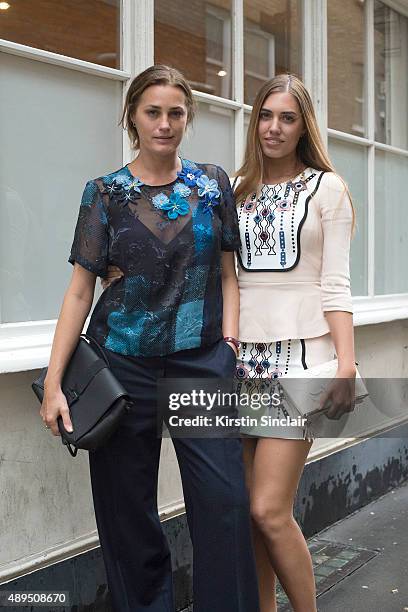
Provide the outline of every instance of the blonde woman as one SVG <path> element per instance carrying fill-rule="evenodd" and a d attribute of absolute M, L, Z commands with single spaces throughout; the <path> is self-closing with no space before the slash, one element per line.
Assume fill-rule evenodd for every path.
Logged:
<path fill-rule="evenodd" d="M 248 385 L 257 378 L 272 379 L 295 375 L 301 370 L 332 359 L 337 354 L 339 366 L 336 378 L 354 379 L 355 375 L 352 311 L 349 277 L 349 252 L 354 213 L 347 188 L 332 166 L 320 136 L 311 99 L 302 82 L 293 75 L 278 75 L 263 85 L 255 99 L 248 131 L 244 163 L 238 171 L 235 192 L 240 227 L 241 245 L 238 256 L 239 264 L 240 309 L 239 338 L 241 343 L 236 372 L 238 380 Z M 316 598 L 312 561 L 303 535 L 293 516 L 293 504 L 300 477 L 312 443 L 303 427 L 242 427 L 247 484 L 250 494 L 254 541 L 262 612 L 276 612 L 275 577 L 279 578 L 295 612 L 315 612 Z M 340 380 L 333 383 L 326 399 L 330 417 L 352 406 L 352 384 L 343 386 Z M 276 408 L 275 416 L 285 418 L 284 408 Z"/>

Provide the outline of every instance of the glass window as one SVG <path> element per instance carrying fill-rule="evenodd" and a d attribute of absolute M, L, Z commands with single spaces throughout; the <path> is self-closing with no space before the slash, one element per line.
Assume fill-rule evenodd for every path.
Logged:
<path fill-rule="evenodd" d="M 330 128 L 356 135 L 362 136 L 366 135 L 365 83 L 366 79 L 365 68 L 365 25 L 364 2 L 353 0 L 345 0 L 341 2 L 328 1 L 327 5 L 328 17 L 328 124 Z"/>
<path fill-rule="evenodd" d="M 404 195 L 408 179 L 408 157 L 377 150 L 376 155 L 375 188 L 375 294 L 408 293 L 408 276 L 406 270 L 408 258 L 408 226 L 406 222 L 407 212 L 406 199 Z"/>
<path fill-rule="evenodd" d="M 252 114 L 247 111 L 245 111 L 244 114 L 244 150 L 246 146 L 246 144 L 247 137 L 250 121 L 251 115 Z M 244 152 L 243 150 L 243 154 L 244 156 Z"/>
<path fill-rule="evenodd" d="M 358 296 L 367 295 L 368 288 L 367 283 L 367 233 L 368 215 L 367 192 L 367 155 L 366 148 L 361 146 L 344 142 L 330 137 L 329 142 L 329 153 L 336 170 L 344 179 L 348 185 L 352 196 L 356 217 L 355 230 L 351 245 L 350 261 L 351 283 L 352 296 Z"/>
<path fill-rule="evenodd" d="M 10 0 L 8 10 L 0 10 L 0 38 L 22 44 L 118 69 L 121 67 L 120 46 L 120 0 L 88 0 L 84 2 L 77 0 L 22 0 L 15 1 Z"/>
<path fill-rule="evenodd" d="M 299 0 L 276 0 L 262 1 L 244 0 L 244 48 L 245 70 L 245 103 L 252 104 L 258 90 L 264 81 L 277 74 L 290 72 L 301 76 L 301 58 L 302 40 L 301 17 L 301 4 Z"/>
<path fill-rule="evenodd" d="M 404 149 L 408 149 L 408 78 L 408 19 L 388 7 L 381 2 L 375 1 L 375 8 L 375 140 Z"/>
<path fill-rule="evenodd" d="M 176 67 L 188 78 L 191 85 L 194 89 L 230 99 L 232 93 L 231 34 L 231 0 L 214 0 L 210 3 L 200 0 L 180 0 L 176 2 L 168 2 L 168 0 L 155 0 L 155 62 L 167 64 Z"/>
<path fill-rule="evenodd" d="M 220 165 L 230 176 L 234 170 L 234 114 L 231 110 L 214 105 L 203 103 L 199 103 L 195 120 L 193 125 L 188 131 L 181 148 L 181 154 L 185 157 L 197 162 L 207 162 Z"/>
<path fill-rule="evenodd" d="M 118 126 L 121 108 L 122 84 L 115 80 L 107 79 L 3 53 L 2 58 L 2 76 L 7 85 L 1 92 L 0 105 L 0 132 L 2 136 L 2 150 L 0 168 L 0 323 L 6 323 L 57 318 L 72 269 L 67 262 L 85 181 L 122 167 L 122 131 Z"/>

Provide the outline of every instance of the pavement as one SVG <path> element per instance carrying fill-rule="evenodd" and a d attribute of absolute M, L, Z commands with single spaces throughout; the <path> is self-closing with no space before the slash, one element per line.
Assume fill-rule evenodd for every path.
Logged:
<path fill-rule="evenodd" d="M 408 612 L 408 483 L 390 492 L 351 515 L 322 531 L 308 541 L 313 560 L 318 596 L 317 603 L 319 612 Z M 292 610 L 282 590 L 278 588 L 278 612 L 286 612 Z"/>
<path fill-rule="evenodd" d="M 324 530 L 307 541 L 312 555 L 318 596 L 317 600 L 318 612 L 408 612 L 408 482 Z M 278 612 L 291 612 L 292 608 L 279 585 L 277 590 Z M 181 612 L 192 612 L 191 606 Z"/>

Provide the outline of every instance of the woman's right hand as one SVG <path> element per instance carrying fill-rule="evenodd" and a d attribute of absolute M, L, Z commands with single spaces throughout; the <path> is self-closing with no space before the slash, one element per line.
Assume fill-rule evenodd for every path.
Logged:
<path fill-rule="evenodd" d="M 109 265 L 108 268 L 108 274 L 106 278 L 101 279 L 101 284 L 104 290 L 111 285 L 112 282 L 122 277 L 123 277 L 124 274 L 120 268 L 116 266 Z"/>
<path fill-rule="evenodd" d="M 56 386 L 52 388 L 45 388 L 43 400 L 40 411 L 40 414 L 46 428 L 50 428 L 54 436 L 60 436 L 57 421 L 58 416 L 61 415 L 65 429 L 70 432 L 72 432 L 73 428 L 69 413 L 69 410 L 66 398 L 60 386 Z"/>

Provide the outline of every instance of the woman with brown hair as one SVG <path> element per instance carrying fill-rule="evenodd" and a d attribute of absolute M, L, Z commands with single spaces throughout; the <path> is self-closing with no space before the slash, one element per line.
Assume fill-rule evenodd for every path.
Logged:
<path fill-rule="evenodd" d="M 275 77 L 264 84 L 256 96 L 251 116 L 243 165 L 237 172 L 235 195 L 237 201 L 241 241 L 238 257 L 240 298 L 239 338 L 241 343 L 236 372 L 241 389 L 285 377 L 294 377 L 303 370 L 338 357 L 338 371 L 335 379 L 329 388 L 325 402 L 329 417 L 336 417 L 340 412 L 352 409 L 355 368 L 352 311 L 349 275 L 349 253 L 354 213 L 347 187 L 335 172 L 322 142 L 310 96 L 302 82 L 293 75 L 284 74 Z M 294 498 L 312 441 L 307 427 L 286 425 L 289 414 L 282 404 L 272 415 L 284 423 L 277 426 L 261 425 L 242 427 L 247 484 L 249 492 L 262 612 L 276 612 L 275 575 L 279 578 L 295 612 L 316 612 L 316 597 L 312 563 L 306 542 L 293 516 Z M 340 379 L 349 379 L 345 385 Z"/>
<path fill-rule="evenodd" d="M 45 426 L 58 436 L 57 416 L 61 415 L 65 427 L 72 431 L 66 399 L 61 389 L 62 374 L 77 343 L 93 301 L 96 276 L 107 277 L 109 265 L 119 267 L 122 274 L 104 290 L 93 311 L 87 332 L 99 342 L 108 358 L 112 370 L 135 404 L 105 446 L 89 453 L 92 488 L 98 530 L 114 609 L 118 612 L 174 612 L 170 552 L 161 527 L 157 506 L 157 482 L 161 440 L 157 432 L 157 381 L 161 378 L 193 378 L 233 376 L 236 357 L 234 339 L 237 335 L 238 296 L 233 253 L 240 246 L 237 213 L 227 174 L 217 165 L 196 163 L 179 158 L 178 148 L 194 113 L 192 92 L 185 78 L 175 69 L 156 64 L 140 74 L 131 82 L 126 98 L 123 120 L 138 156 L 131 163 L 114 172 L 89 181 L 84 189 L 69 262 L 74 264 L 73 275 L 62 305 L 53 343 L 41 413 Z M 187 517 L 194 550 L 193 596 L 195 612 L 256 612 L 259 608 L 256 574 L 251 541 L 248 498 L 244 480 L 241 441 L 235 437 L 211 438 L 179 438 L 173 440 L 181 473 Z"/>

